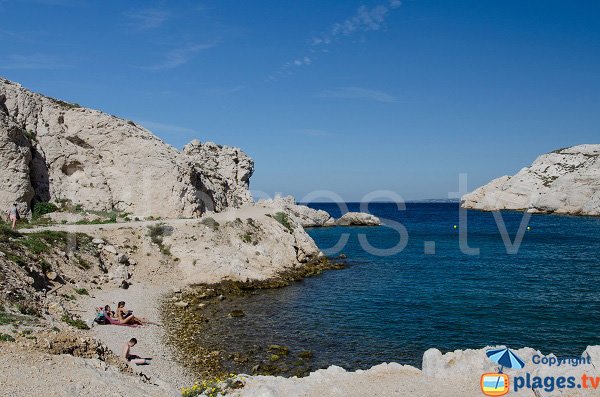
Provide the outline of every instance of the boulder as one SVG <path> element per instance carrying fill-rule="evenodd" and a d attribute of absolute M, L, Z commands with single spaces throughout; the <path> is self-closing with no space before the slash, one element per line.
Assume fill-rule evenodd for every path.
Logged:
<path fill-rule="evenodd" d="M 335 223 L 340 226 L 377 226 L 381 225 L 380 219 L 372 215 L 367 213 L 357 212 L 349 212 L 340 217 Z"/>
<path fill-rule="evenodd" d="M 104 252 L 105 251 L 116 255 L 117 253 L 117 252 L 116 248 L 112 245 L 106 245 L 104 246 L 103 247 Z"/>
<path fill-rule="evenodd" d="M 327 211 L 313 209 L 307 206 L 297 204 L 293 196 L 280 197 L 278 196 L 273 199 L 259 200 L 258 205 L 280 211 L 296 218 L 303 227 L 322 227 L 335 226 L 335 221 Z"/>

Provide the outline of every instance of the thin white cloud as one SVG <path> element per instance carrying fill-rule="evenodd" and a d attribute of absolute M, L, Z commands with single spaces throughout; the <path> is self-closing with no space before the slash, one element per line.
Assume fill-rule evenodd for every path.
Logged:
<path fill-rule="evenodd" d="M 282 65 L 277 72 L 269 76 L 269 80 L 273 81 L 285 76 L 291 75 L 294 69 L 312 64 L 315 58 L 315 53 L 326 53 L 330 51 L 326 48 L 333 43 L 344 38 L 350 37 L 359 32 L 379 31 L 385 28 L 385 20 L 391 11 L 401 6 L 401 0 L 388 0 L 387 3 L 375 6 L 371 8 L 364 6 L 359 7 L 356 14 L 340 22 L 334 24 L 327 32 L 313 37 L 306 51 L 308 56 L 299 57 Z"/>
<path fill-rule="evenodd" d="M 187 63 L 197 55 L 201 51 L 215 47 L 216 43 L 212 42 L 210 43 L 203 43 L 193 44 L 171 50 L 164 54 L 164 60 L 158 63 L 141 67 L 142 69 L 155 71 L 173 69 L 183 65 Z"/>
<path fill-rule="evenodd" d="M 328 33 L 313 38 L 312 43 L 315 46 L 327 44 L 331 43 L 340 36 L 349 36 L 360 31 L 364 32 L 380 30 L 385 27 L 385 20 L 387 16 L 392 9 L 398 8 L 402 3 L 398 0 L 391 0 L 385 5 L 380 5 L 370 8 L 363 6 L 359 7 L 355 15 L 341 22 L 334 24 Z"/>
<path fill-rule="evenodd" d="M 169 13 L 163 10 L 157 9 L 142 9 L 129 11 L 124 13 L 124 16 L 129 20 L 128 25 L 138 30 L 148 30 L 157 28 L 163 25 L 170 15 Z"/>
<path fill-rule="evenodd" d="M 136 120 L 135 122 L 140 125 L 149 130 L 164 133 L 182 133 L 187 134 L 196 132 L 193 129 L 186 127 L 164 123 L 145 120 Z"/>
<path fill-rule="evenodd" d="M 0 63 L 0 69 L 18 69 L 41 70 L 61 69 L 71 67 L 61 59 L 53 55 L 38 53 L 24 55 L 22 54 L 12 54 L 7 56 L 4 62 Z"/>
<path fill-rule="evenodd" d="M 325 98 L 353 99 L 366 100 L 388 103 L 395 102 L 397 98 L 387 93 L 382 91 L 357 87 L 341 87 L 336 89 L 323 91 L 317 94 L 318 97 Z"/>

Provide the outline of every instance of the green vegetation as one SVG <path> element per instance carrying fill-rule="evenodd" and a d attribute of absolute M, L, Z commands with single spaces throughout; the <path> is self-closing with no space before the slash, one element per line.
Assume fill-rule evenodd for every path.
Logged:
<path fill-rule="evenodd" d="M 241 236 L 242 241 L 249 244 L 252 243 L 252 234 L 248 232 L 247 232 Z"/>
<path fill-rule="evenodd" d="M 164 255 L 171 255 L 170 246 L 165 245 L 163 240 L 164 236 L 171 235 L 173 228 L 161 223 L 162 224 L 152 225 L 148 226 L 148 234 L 147 234 L 150 238 L 152 242 L 156 244 Z"/>
<path fill-rule="evenodd" d="M 23 236 L 18 232 L 14 230 L 8 225 L 6 223 L 2 222 L 1 224 L 0 222 L 0 242 L 7 242 L 11 239 L 15 239 Z"/>
<path fill-rule="evenodd" d="M 225 396 L 229 390 L 243 388 L 242 377 L 241 380 L 233 373 L 221 378 L 207 379 L 201 382 L 197 382 L 192 386 L 188 388 L 185 387 L 181 389 L 181 397 L 193 397 L 204 396 L 208 397 Z"/>
<path fill-rule="evenodd" d="M 61 320 L 71 326 L 78 329 L 84 330 L 88 330 L 89 328 L 85 322 L 83 320 L 79 319 L 74 319 L 69 316 L 65 314 L 65 315 L 62 316 Z"/>
<path fill-rule="evenodd" d="M 13 315 L 4 311 L 4 309 L 0 307 L 0 325 L 5 325 L 10 324 L 17 320 L 17 318 Z"/>
<path fill-rule="evenodd" d="M 89 293 L 87 289 L 85 288 L 77 288 L 73 290 L 80 295 L 88 295 L 89 297 Z"/>
<path fill-rule="evenodd" d="M 0 333 L 0 341 L 5 342 L 14 342 L 15 340 L 11 335 L 3 333 Z"/>
<path fill-rule="evenodd" d="M 63 247 L 67 245 L 69 236 L 67 232 L 51 231 L 41 231 L 29 234 L 28 234 L 24 240 L 22 241 L 23 245 L 30 249 L 32 253 L 39 254 L 47 251 L 53 246 L 59 245 L 59 246 Z"/>
<path fill-rule="evenodd" d="M 218 230 L 218 229 L 220 225 L 214 218 L 210 217 L 206 217 L 201 219 L 200 224 L 204 225 L 208 227 L 214 231 Z"/>
<path fill-rule="evenodd" d="M 47 202 L 39 202 L 33 205 L 32 217 L 33 219 L 37 219 L 46 214 L 58 211 L 60 209 L 55 204 Z"/>
<path fill-rule="evenodd" d="M 294 229 L 294 225 L 293 224 L 290 220 L 287 214 L 286 214 L 282 212 L 278 212 L 270 216 L 281 224 L 291 233 L 292 233 Z"/>
<path fill-rule="evenodd" d="M 81 106 L 79 104 L 75 103 L 69 103 L 55 98 L 49 97 L 47 98 L 51 100 L 58 105 L 64 109 L 68 109 L 68 110 L 77 108 L 81 108 Z"/>

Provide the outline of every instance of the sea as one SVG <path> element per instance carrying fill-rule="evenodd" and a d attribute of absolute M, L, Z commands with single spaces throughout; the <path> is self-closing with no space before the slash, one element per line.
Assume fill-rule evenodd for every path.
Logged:
<path fill-rule="evenodd" d="M 443 351 L 501 345 L 512 348 L 533 347 L 545 354 L 580 355 L 588 345 L 600 345 L 600 218 L 550 215 L 535 215 L 523 222 L 524 213 L 508 211 L 497 213 L 465 211 L 466 221 L 460 222 L 460 209 L 458 203 L 409 203 L 403 208 L 394 203 L 371 203 L 367 211 L 381 218 L 384 224 L 376 227 L 339 227 L 306 229 L 319 247 L 328 251 L 332 258 L 342 257 L 347 264 L 346 269 L 326 271 L 319 276 L 308 278 L 284 288 L 263 291 L 244 298 L 243 309 L 247 315 L 219 337 L 232 345 L 281 344 L 295 351 L 306 350 L 313 352 L 314 369 L 336 364 L 349 370 L 364 369 L 383 362 L 396 362 L 420 367 L 423 353 L 431 347 Z M 310 203 L 311 207 L 327 211 L 338 218 L 343 209 L 332 203 Z M 505 240 L 514 241 L 520 227 L 522 236 L 519 247 L 507 245 Z M 359 203 L 346 203 L 348 211 L 359 211 Z M 503 224 L 507 234 L 504 240 L 501 233 Z"/>

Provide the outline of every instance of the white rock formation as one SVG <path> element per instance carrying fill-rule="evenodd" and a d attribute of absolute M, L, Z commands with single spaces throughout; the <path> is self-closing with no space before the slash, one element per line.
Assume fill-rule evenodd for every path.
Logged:
<path fill-rule="evenodd" d="M 348 371 L 336 366 L 318 370 L 303 378 L 290 378 L 266 376 L 252 376 L 247 379 L 245 387 L 232 392 L 232 396 L 256 396 L 349 397 L 371 396 L 382 397 L 397 396 L 426 397 L 443 396 L 470 397 L 483 395 L 480 388 L 480 378 L 485 373 L 496 373 L 499 367 L 487 358 L 485 354 L 491 347 L 477 350 L 459 350 L 443 354 L 438 349 L 429 349 L 423 356 L 422 370 L 410 366 L 393 363 L 384 363 L 365 370 Z M 528 372 L 531 378 L 538 376 L 542 378 L 551 377 L 557 378 L 573 376 L 578 383 L 583 373 L 591 377 L 599 376 L 600 346 L 589 346 L 582 356 L 591 358 L 590 364 L 552 366 L 533 364 L 532 359 L 534 355 L 544 356 L 540 352 L 530 348 L 515 350 L 516 354 L 526 362 L 525 368 L 519 370 L 504 368 L 504 373 L 509 374 L 512 383 L 515 376 L 525 377 Z M 550 395 L 571 396 L 598 396 L 598 390 L 591 387 L 588 380 L 588 388 L 555 388 L 551 393 L 543 387 L 534 389 L 523 387 L 516 392 L 511 384 L 510 396 L 525 396 L 529 397 Z"/>
<path fill-rule="evenodd" d="M 382 225 L 380 219 L 373 215 L 367 213 L 357 212 L 347 212 L 335 222 L 338 226 L 376 226 Z"/>
<path fill-rule="evenodd" d="M 312 227 L 335 226 L 335 221 L 327 211 L 313 209 L 307 206 L 297 204 L 293 196 L 280 197 L 278 196 L 273 199 L 259 200 L 258 205 L 286 213 L 296 218 L 303 227 Z"/>
<path fill-rule="evenodd" d="M 462 197 L 462 207 L 489 211 L 496 210 L 525 210 L 532 213 L 550 213 L 600 216 L 600 144 L 585 144 L 555 151 L 538 157 L 530 167 L 526 167 L 513 176 L 504 176 L 494 180 L 489 183 Z"/>
<path fill-rule="evenodd" d="M 178 265 L 187 284 L 214 283 L 225 279 L 238 281 L 263 280 L 271 278 L 282 272 L 296 268 L 323 255 L 314 242 L 295 218 L 290 217 L 283 223 L 275 219 L 273 210 L 255 205 L 251 205 L 235 209 L 231 208 L 220 213 L 202 217 L 199 221 L 191 220 L 185 225 L 176 225 L 164 238 L 164 244 L 169 247 L 173 256 L 179 258 Z"/>
<path fill-rule="evenodd" d="M 252 201 L 248 191 L 249 179 L 253 171 L 253 161 L 239 149 L 194 141 L 186 146 L 183 153 L 163 142 L 149 131 L 133 122 L 36 94 L 8 80 L 0 79 L 0 178 L 2 185 L 0 207 L 5 208 L 14 201 L 18 201 L 25 210 L 34 202 L 68 200 L 86 209 L 101 210 L 119 210 L 142 216 L 149 215 L 167 217 L 191 216 L 206 210 L 219 211 L 231 206 L 239 206 Z"/>

